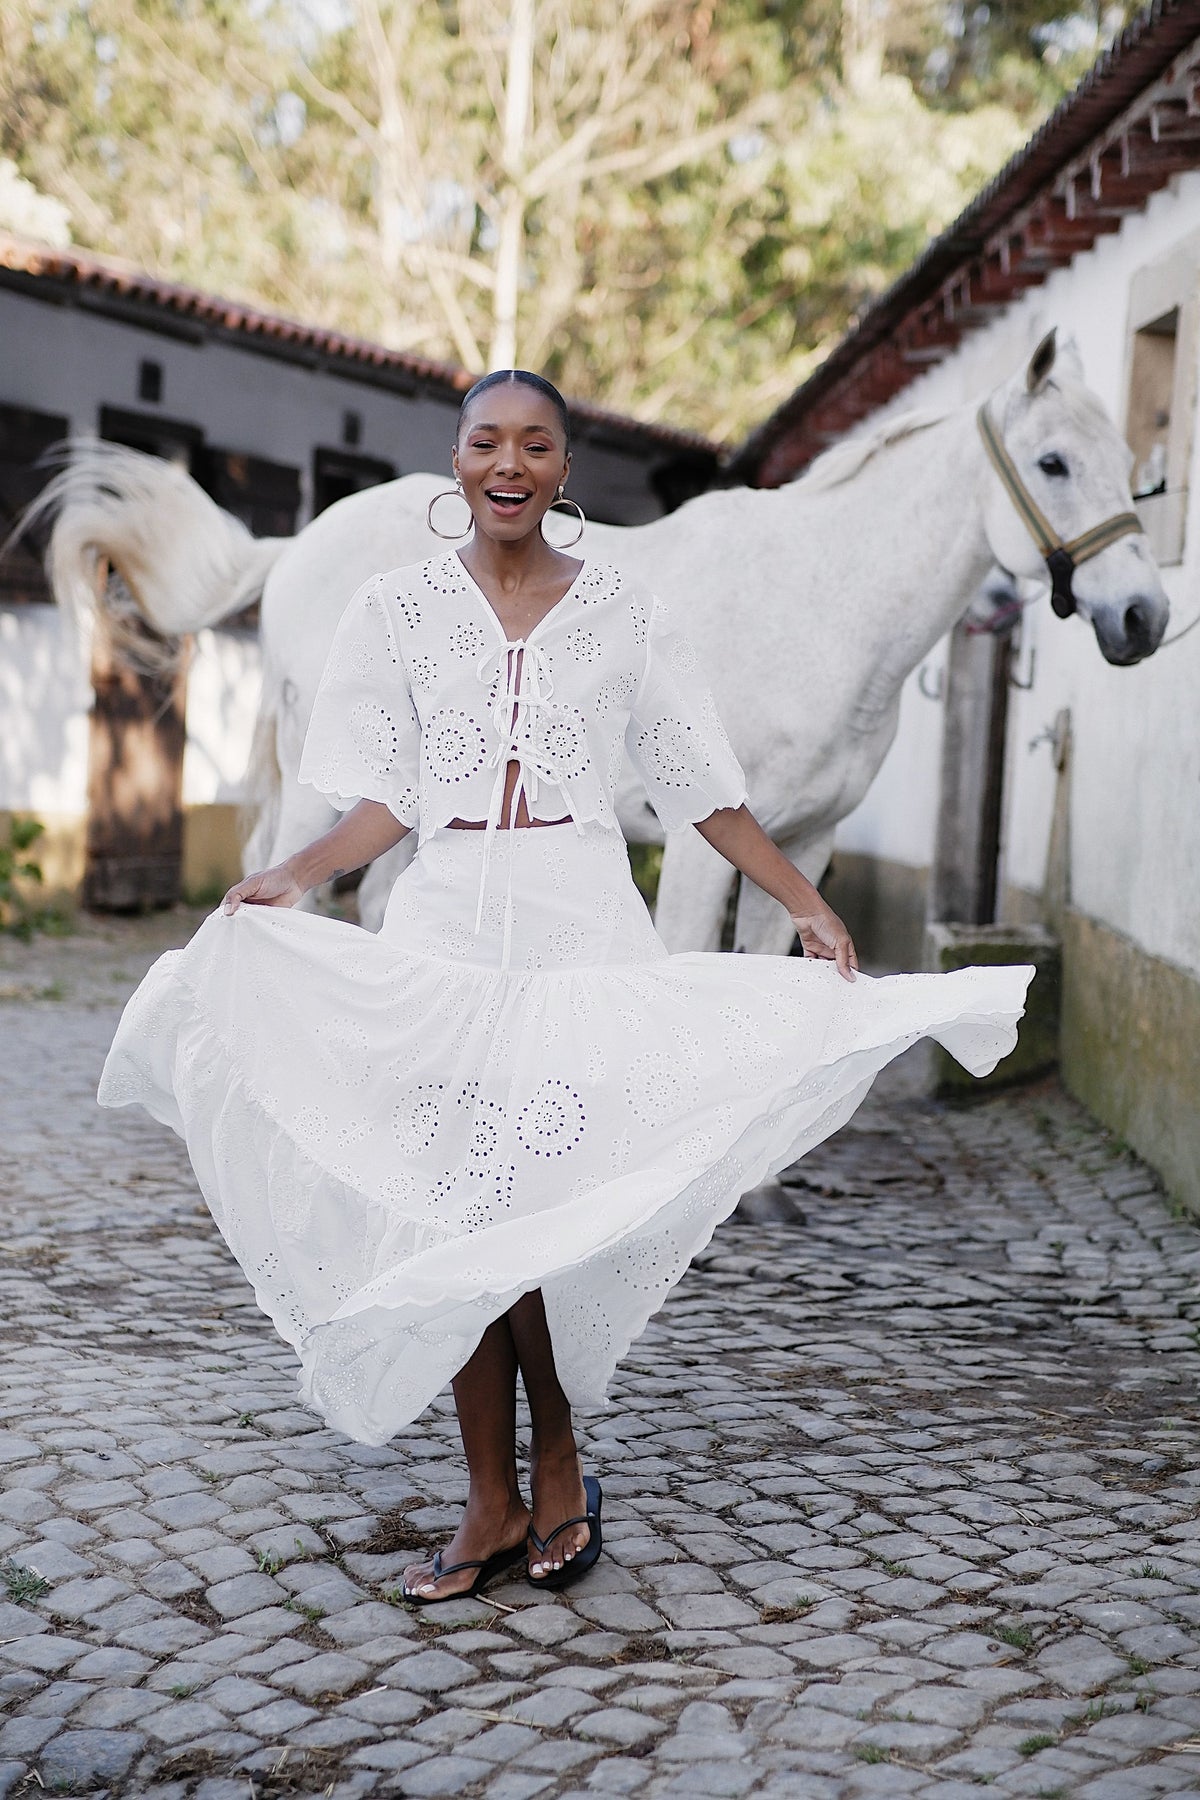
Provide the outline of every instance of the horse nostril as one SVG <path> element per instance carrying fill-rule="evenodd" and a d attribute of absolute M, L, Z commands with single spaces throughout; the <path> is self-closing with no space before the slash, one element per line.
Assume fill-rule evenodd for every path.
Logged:
<path fill-rule="evenodd" d="M 1127 638 L 1132 646 L 1149 646 L 1151 632 L 1148 608 L 1144 600 L 1138 599 L 1128 605 L 1124 614 L 1124 625 Z"/>

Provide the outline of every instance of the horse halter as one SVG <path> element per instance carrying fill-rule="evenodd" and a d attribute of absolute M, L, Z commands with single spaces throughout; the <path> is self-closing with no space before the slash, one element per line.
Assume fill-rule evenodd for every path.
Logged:
<path fill-rule="evenodd" d="M 1129 511 L 1117 514 L 1065 543 L 1054 530 L 1025 485 L 991 417 L 986 401 L 979 409 L 977 419 L 985 450 L 1004 488 L 1045 561 L 1052 583 L 1051 603 L 1056 616 L 1065 619 L 1077 610 L 1072 584 L 1075 568 L 1127 535 L 1142 533 L 1144 528 L 1136 513 Z"/>

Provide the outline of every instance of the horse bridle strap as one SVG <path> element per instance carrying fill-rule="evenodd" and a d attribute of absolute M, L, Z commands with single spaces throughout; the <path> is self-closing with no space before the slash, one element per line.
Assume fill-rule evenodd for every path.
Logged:
<path fill-rule="evenodd" d="M 1051 606 L 1058 617 L 1067 618 L 1077 609 L 1072 583 L 1075 568 L 1127 535 L 1140 533 L 1145 529 L 1134 511 L 1119 513 L 1066 542 L 1059 537 L 1025 485 L 995 425 L 986 402 L 978 409 L 978 424 L 986 452 L 1010 499 L 1034 540 L 1050 574 L 1052 586 Z"/>

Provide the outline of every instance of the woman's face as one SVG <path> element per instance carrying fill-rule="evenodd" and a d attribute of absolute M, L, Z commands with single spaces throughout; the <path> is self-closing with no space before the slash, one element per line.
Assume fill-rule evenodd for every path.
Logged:
<path fill-rule="evenodd" d="M 453 454 L 453 466 L 479 531 L 496 540 L 515 543 L 536 530 L 569 472 L 570 460 L 554 405 L 526 383 L 509 382 L 488 389 L 473 402 L 462 424 Z"/>

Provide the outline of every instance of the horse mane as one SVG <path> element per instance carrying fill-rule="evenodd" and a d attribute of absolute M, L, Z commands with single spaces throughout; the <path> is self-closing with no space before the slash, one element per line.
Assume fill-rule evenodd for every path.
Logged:
<path fill-rule="evenodd" d="M 905 438 L 944 420 L 953 408 L 912 410 L 899 414 L 870 431 L 836 444 L 816 458 L 795 485 L 809 491 L 823 491 L 851 479 L 878 453 Z"/>

